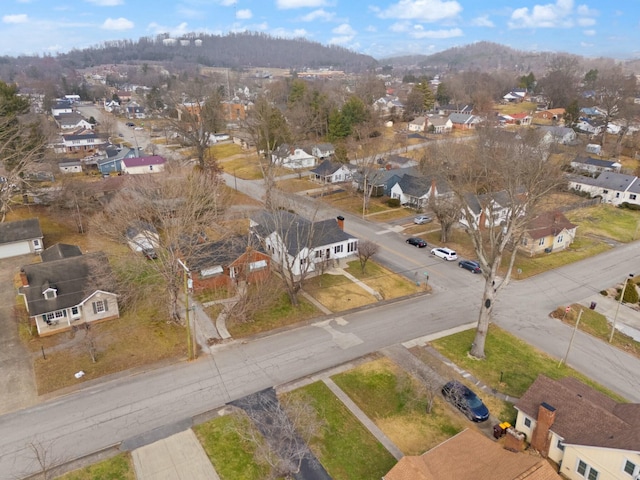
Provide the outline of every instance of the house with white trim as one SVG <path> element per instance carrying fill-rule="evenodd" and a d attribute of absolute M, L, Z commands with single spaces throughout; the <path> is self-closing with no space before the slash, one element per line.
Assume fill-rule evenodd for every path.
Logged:
<path fill-rule="evenodd" d="M 580 192 L 588 192 L 591 197 L 601 197 L 603 203 L 610 203 L 617 206 L 625 202 L 631 204 L 640 205 L 640 180 L 638 177 L 614 172 L 601 172 L 596 179 L 588 176 L 569 175 L 569 188 Z"/>
<path fill-rule="evenodd" d="M 416 176 L 409 174 L 405 174 L 397 180 L 391 188 L 390 193 L 391 198 L 395 198 L 400 200 L 400 204 L 421 211 L 426 208 L 431 197 L 446 197 L 453 194 L 447 183 L 444 179 L 433 176 Z"/>
<path fill-rule="evenodd" d="M 581 156 L 577 156 L 570 164 L 573 169 L 589 173 L 612 172 L 619 172 L 622 166 L 619 162 L 594 158 L 589 156 L 585 157 Z"/>
<path fill-rule="evenodd" d="M 95 150 L 106 145 L 107 141 L 101 138 L 92 130 L 81 129 L 83 130 L 76 131 L 62 135 L 62 140 L 59 153 L 69 152 L 67 153 L 86 151 Z"/>
<path fill-rule="evenodd" d="M 309 168 L 315 166 L 317 161 L 315 157 L 301 148 L 293 147 L 287 144 L 283 144 L 272 152 L 272 162 L 275 164 L 286 168 L 295 169 Z"/>
<path fill-rule="evenodd" d="M 459 223 L 466 227 L 478 228 L 482 229 L 488 227 L 501 225 L 510 216 L 513 206 L 508 191 L 502 191 L 481 195 L 469 194 L 465 196 L 465 205 L 461 213 L 461 217 Z M 524 211 L 519 215 L 525 215 Z"/>
<path fill-rule="evenodd" d="M 122 159 L 121 162 L 122 172 L 126 174 L 132 174 L 130 175 L 156 173 L 163 172 L 165 167 L 166 161 L 163 157 L 156 155 L 155 156 L 139 157 L 127 157 Z"/>
<path fill-rule="evenodd" d="M 326 159 L 319 165 L 310 171 L 314 180 L 324 184 L 333 183 L 339 183 L 352 180 L 353 175 L 353 171 L 356 167 L 352 165 L 336 162 Z"/>
<path fill-rule="evenodd" d="M 29 219 L 21 220 L 0 223 L 0 259 L 13 257 L 23 255 L 40 253 L 43 249 L 43 235 L 38 218 L 33 218 Z"/>

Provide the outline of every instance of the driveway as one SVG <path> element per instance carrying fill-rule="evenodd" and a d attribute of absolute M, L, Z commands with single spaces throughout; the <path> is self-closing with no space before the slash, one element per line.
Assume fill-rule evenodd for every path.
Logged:
<path fill-rule="evenodd" d="M 0 260 L 0 372 L 0 414 L 24 408 L 35 404 L 37 400 L 36 388 L 30 353 L 19 340 L 18 333 L 18 327 L 13 315 L 13 308 L 16 298 L 16 291 L 13 284 L 13 279 L 21 265 L 31 263 L 35 258 L 31 255 L 27 255 L 13 258 Z"/>

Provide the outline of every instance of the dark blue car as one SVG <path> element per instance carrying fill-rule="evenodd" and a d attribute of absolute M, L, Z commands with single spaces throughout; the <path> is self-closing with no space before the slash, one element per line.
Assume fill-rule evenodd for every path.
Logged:
<path fill-rule="evenodd" d="M 466 386 L 459 382 L 454 380 L 445 384 L 442 389 L 442 393 L 445 399 L 451 403 L 463 413 L 471 420 L 475 422 L 481 422 L 486 421 L 489 417 L 489 410 L 478 396 Z"/>

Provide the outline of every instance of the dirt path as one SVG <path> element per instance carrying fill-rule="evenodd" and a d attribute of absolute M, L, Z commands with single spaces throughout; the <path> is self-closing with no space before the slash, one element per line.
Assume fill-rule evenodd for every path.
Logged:
<path fill-rule="evenodd" d="M 36 384 L 32 364 L 31 355 L 21 342 L 18 335 L 18 326 L 13 315 L 13 309 L 16 299 L 16 291 L 13 284 L 13 277 L 18 271 L 21 265 L 30 263 L 34 260 L 32 255 L 0 260 L 0 370 L 2 374 L 0 378 L 0 415 L 30 406 L 37 402 Z"/>

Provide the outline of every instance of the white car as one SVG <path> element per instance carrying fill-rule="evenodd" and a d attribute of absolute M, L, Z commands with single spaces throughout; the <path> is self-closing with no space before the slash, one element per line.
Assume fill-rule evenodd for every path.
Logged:
<path fill-rule="evenodd" d="M 444 247 L 439 247 L 441 248 L 434 248 L 431 250 L 431 254 L 444 259 L 448 261 L 453 261 L 458 259 L 456 252 L 448 248 Z"/>
<path fill-rule="evenodd" d="M 414 218 L 414 224 L 418 224 L 419 225 L 428 223 L 432 221 L 432 218 L 429 216 L 425 215 L 421 215 Z"/>

